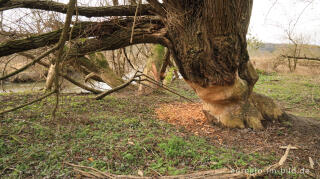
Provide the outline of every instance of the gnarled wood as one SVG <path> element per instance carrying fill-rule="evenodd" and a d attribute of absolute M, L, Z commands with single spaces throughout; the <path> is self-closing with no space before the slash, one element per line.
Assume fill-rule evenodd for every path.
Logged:
<path fill-rule="evenodd" d="M 131 27 L 133 21 L 132 17 L 128 19 L 106 21 L 102 22 L 85 22 L 77 24 L 73 27 L 73 31 L 70 39 L 78 38 L 97 37 L 107 40 L 103 43 L 106 47 L 102 48 L 101 40 L 84 40 L 84 42 L 79 42 L 78 45 L 85 48 L 87 53 L 95 51 L 108 50 L 116 49 L 134 44 L 141 43 L 164 43 L 162 39 L 166 32 L 163 28 L 163 24 L 158 20 L 154 20 L 147 18 L 143 18 L 139 20 L 139 24 L 135 26 L 134 40 L 132 44 L 129 42 L 131 31 L 125 27 Z M 54 44 L 58 42 L 62 31 L 62 29 L 56 31 L 39 35 L 29 37 L 23 39 L 13 40 L 0 44 L 0 57 L 10 55 L 16 53 L 34 49 Z"/>
<path fill-rule="evenodd" d="M 258 79 L 258 76 L 249 60 L 247 49 L 246 38 L 251 12 L 253 1 L 249 0 L 227 1 L 229 0 L 205 0 L 201 1 L 181 0 L 163 0 L 164 4 L 168 12 L 167 18 L 165 22 L 168 28 L 168 37 L 172 45 L 172 51 L 180 72 L 189 85 L 193 88 L 204 103 L 203 109 L 207 117 L 213 122 L 220 125 L 233 128 L 236 127 L 242 128 L 249 127 L 256 129 L 262 129 L 265 120 L 268 119 L 272 121 L 280 119 L 283 113 L 275 103 L 270 99 L 260 96 L 251 94 L 254 85 Z"/>

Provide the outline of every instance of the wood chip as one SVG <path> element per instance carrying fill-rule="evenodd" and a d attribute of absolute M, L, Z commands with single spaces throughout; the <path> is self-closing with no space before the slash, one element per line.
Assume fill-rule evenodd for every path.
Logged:
<path fill-rule="evenodd" d="M 279 162 L 279 165 L 282 166 L 286 160 L 288 156 L 290 149 L 292 149 L 292 146 L 289 144 L 286 148 L 285 154 L 282 156 Z"/>
<path fill-rule="evenodd" d="M 313 169 L 314 169 L 314 165 L 315 165 L 313 160 L 310 156 L 309 158 L 310 168 Z"/>
<path fill-rule="evenodd" d="M 138 175 L 140 176 L 144 176 L 143 171 L 139 170 L 138 171 Z"/>
<path fill-rule="evenodd" d="M 298 148 L 290 145 L 290 150 L 297 150 Z M 280 149 L 287 149 L 289 147 L 287 146 L 281 146 Z"/>

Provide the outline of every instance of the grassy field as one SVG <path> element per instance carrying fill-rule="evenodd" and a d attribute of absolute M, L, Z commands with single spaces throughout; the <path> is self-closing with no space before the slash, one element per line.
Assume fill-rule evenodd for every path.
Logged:
<path fill-rule="evenodd" d="M 284 110 L 288 112 L 299 116 L 306 117 L 311 117 L 315 118 L 320 119 L 320 77 L 316 75 L 312 76 L 306 76 L 294 74 L 287 74 L 267 73 L 259 70 L 260 76 L 259 80 L 257 83 L 254 90 L 259 93 L 261 93 L 273 98 L 275 100 L 279 102 Z"/>
<path fill-rule="evenodd" d="M 177 127 L 157 119 L 154 110 L 161 103 L 186 102 L 175 95 L 165 92 L 159 91 L 147 96 L 139 96 L 129 93 L 122 93 L 106 97 L 100 101 L 94 100 L 93 95 L 79 95 L 71 94 L 62 96 L 61 103 L 57 119 L 52 120 L 50 114 L 54 104 L 54 97 L 50 97 L 46 100 L 0 117 L 0 178 L 38 178 L 42 177 L 53 178 L 73 177 L 77 174 L 65 162 L 92 167 L 116 174 L 125 174 L 138 175 L 139 171 L 148 176 L 171 175 L 183 174 L 192 172 L 226 167 L 240 169 L 247 169 L 260 168 L 273 163 L 279 159 L 275 152 L 263 152 L 255 151 L 247 152 L 241 148 L 223 145 L 217 145 L 213 143 L 211 138 L 207 136 L 195 135 L 182 128 Z M 265 94 L 279 101 L 283 108 L 297 115 L 320 118 L 320 85 L 318 79 L 292 75 L 282 75 L 260 72 L 260 79 L 254 90 Z M 28 101 L 40 95 L 35 93 L 21 93 L 19 94 L 1 94 L 1 111 L 8 108 Z M 199 99 L 181 80 L 173 86 L 179 93 L 195 100 Z"/>

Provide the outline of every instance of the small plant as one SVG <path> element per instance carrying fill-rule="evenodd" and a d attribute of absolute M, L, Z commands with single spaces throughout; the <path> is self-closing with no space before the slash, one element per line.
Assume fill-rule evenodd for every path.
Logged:
<path fill-rule="evenodd" d="M 160 143 L 159 145 L 160 149 L 164 152 L 166 156 L 170 158 L 183 157 L 194 156 L 195 153 L 194 152 L 191 147 L 189 143 L 186 142 L 183 138 L 175 136 L 173 136 L 166 142 Z"/>

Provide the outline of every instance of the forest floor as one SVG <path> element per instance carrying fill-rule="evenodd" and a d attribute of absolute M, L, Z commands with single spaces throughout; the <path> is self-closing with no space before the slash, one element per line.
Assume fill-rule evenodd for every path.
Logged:
<path fill-rule="evenodd" d="M 320 166 L 320 78 L 295 75 L 281 75 L 274 73 L 260 72 L 260 78 L 254 90 L 276 99 L 286 112 L 299 116 L 298 118 L 292 116 L 292 120 L 280 124 L 276 123 L 268 126 L 266 130 L 260 131 L 232 129 L 223 129 L 209 124 L 203 116 L 199 99 L 189 87 L 182 81 L 177 81 L 171 86 L 177 91 L 195 102 L 191 103 L 166 91 L 157 91 L 149 95 L 139 96 L 132 92 L 125 91 L 106 97 L 102 100 L 94 100 L 94 95 L 88 94 L 63 94 L 56 120 L 51 119 L 51 113 L 56 98 L 52 96 L 40 102 L 10 113 L 0 117 L 0 178 L 71 178 L 79 175 L 66 162 L 80 165 L 93 167 L 102 171 L 118 174 L 143 175 L 147 176 L 176 175 L 222 168 L 253 173 L 260 169 L 278 162 L 286 150 L 278 148 L 291 144 L 299 149 L 291 150 L 285 165 L 280 169 L 269 173 L 272 177 L 303 178 L 314 176 L 319 176 Z M 16 93 L 12 94 L 0 94 L 0 111 L 29 101 L 41 95 L 40 93 Z M 314 160 L 314 169 L 310 168 L 309 157 Z"/>

